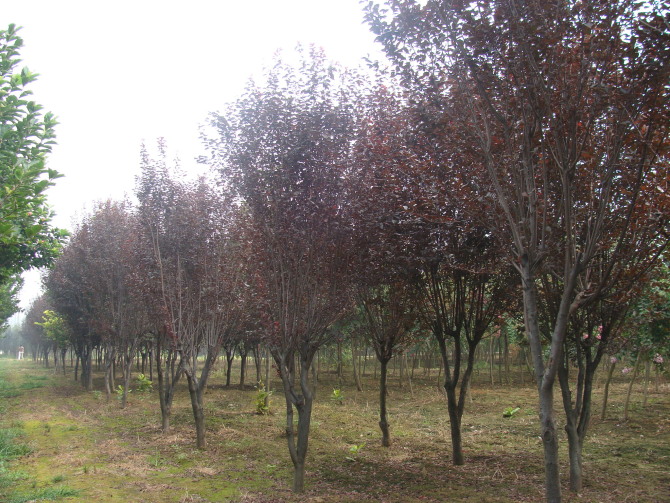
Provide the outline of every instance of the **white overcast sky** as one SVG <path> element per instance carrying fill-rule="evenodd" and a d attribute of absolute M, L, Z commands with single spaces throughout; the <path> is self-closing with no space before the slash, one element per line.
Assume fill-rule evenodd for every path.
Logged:
<path fill-rule="evenodd" d="M 357 0 L 192 0 L 188 1 L 124 0 L 111 1 L 71 0 L 18 0 L 3 3 L 0 13 L 0 24 L 4 29 L 12 22 L 20 27 L 24 45 L 21 54 L 22 64 L 41 76 L 31 87 L 35 100 L 58 117 L 57 144 L 48 160 L 48 165 L 65 175 L 49 192 L 49 202 L 56 214 L 55 225 L 67 228 L 96 200 L 119 198 L 132 191 L 139 164 L 139 147 L 144 140 L 150 147 L 158 137 L 165 137 L 172 153 L 179 156 L 184 166 L 195 166 L 193 159 L 198 152 L 198 125 L 204 122 L 207 112 L 218 110 L 240 93 L 249 77 L 260 72 L 268 64 L 277 49 L 292 50 L 298 42 L 323 47 L 329 58 L 348 66 L 357 66 L 366 55 L 379 56 L 373 36 L 363 22 L 362 8 Z M 22 297 L 23 308 L 37 295 L 39 287 L 38 275 L 29 273 Z"/>

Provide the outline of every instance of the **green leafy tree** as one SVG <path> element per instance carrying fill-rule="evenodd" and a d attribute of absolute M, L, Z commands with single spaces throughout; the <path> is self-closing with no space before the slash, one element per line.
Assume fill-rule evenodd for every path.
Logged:
<path fill-rule="evenodd" d="M 42 321 L 34 323 L 42 328 L 44 336 L 54 345 L 54 352 L 56 355 L 56 362 L 58 362 L 57 351 L 60 350 L 61 359 L 63 371 L 65 370 L 65 356 L 71 342 L 72 332 L 66 320 L 55 311 L 46 309 L 43 313 Z"/>
<path fill-rule="evenodd" d="M 19 311 L 19 302 L 18 295 L 23 284 L 22 278 L 18 275 L 14 275 L 7 278 L 4 282 L 0 284 L 0 333 L 8 328 L 7 322 L 11 316 Z"/>
<path fill-rule="evenodd" d="M 48 266 L 56 256 L 66 235 L 65 231 L 54 228 L 50 225 L 51 211 L 47 205 L 45 191 L 60 175 L 55 170 L 46 168 L 45 159 L 54 144 L 54 127 L 57 122 L 51 113 L 42 113 L 42 107 L 30 99 L 32 92 L 26 87 L 38 77 L 26 68 L 16 71 L 20 62 L 19 53 L 23 41 L 17 34 L 17 28 L 12 23 L 7 30 L 0 30 L 0 187 L 0 283 L 5 283 L 14 275 L 32 267 Z"/>

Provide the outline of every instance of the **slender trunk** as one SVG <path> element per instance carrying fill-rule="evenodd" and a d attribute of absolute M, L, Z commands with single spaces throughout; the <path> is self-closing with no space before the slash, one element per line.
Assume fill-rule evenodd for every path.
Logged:
<path fill-rule="evenodd" d="M 170 429 L 170 423 L 171 411 L 174 395 L 175 387 L 180 379 L 184 363 L 180 360 L 177 364 L 177 355 L 175 351 L 171 349 L 167 349 L 165 360 L 163 359 L 161 343 L 157 343 L 156 356 L 156 364 L 157 368 L 159 397 L 161 412 L 162 432 L 167 433 Z"/>
<path fill-rule="evenodd" d="M 127 402 L 127 397 L 130 390 L 130 381 L 133 361 L 134 351 L 134 343 L 127 355 L 122 355 L 123 367 L 123 378 L 124 382 L 123 387 L 123 391 L 121 399 L 121 408 L 125 409 Z"/>
<path fill-rule="evenodd" d="M 649 384 L 650 380 L 651 366 L 651 361 L 647 360 L 645 363 L 644 389 L 643 398 L 643 407 L 646 407 L 648 399 Z"/>
<path fill-rule="evenodd" d="M 362 375 L 365 376 L 366 374 L 366 368 L 368 356 L 368 348 L 366 345 L 363 361 Z"/>
<path fill-rule="evenodd" d="M 88 392 L 92 390 L 93 377 L 92 372 L 92 357 L 93 349 L 89 341 L 86 342 L 82 360 L 82 384 Z"/>
<path fill-rule="evenodd" d="M 379 424 L 382 434 L 382 446 L 387 447 L 391 446 L 390 434 L 386 401 L 387 395 L 387 373 L 388 359 L 380 359 L 380 419 Z"/>
<path fill-rule="evenodd" d="M 450 431 L 452 443 L 452 460 L 455 465 L 460 466 L 464 464 L 464 460 L 462 448 L 461 425 L 461 415 L 459 412 L 459 402 L 457 398 L 457 390 L 458 384 L 461 354 L 459 344 L 457 344 L 453 354 L 454 361 L 453 372 L 448 360 L 448 352 L 445 339 L 437 334 L 435 334 L 439 345 L 442 362 L 444 369 L 444 379 L 443 386 L 447 400 L 449 419 L 450 417 Z"/>
<path fill-rule="evenodd" d="M 231 379 L 232 366 L 234 358 L 234 348 L 230 348 L 232 349 L 226 349 L 226 360 L 227 364 L 226 377 L 226 387 L 230 387 Z"/>
<path fill-rule="evenodd" d="M 125 409 L 127 402 L 128 393 L 130 392 L 130 381 L 132 362 L 132 358 L 127 365 L 124 365 L 123 374 L 123 391 L 121 397 L 121 406 L 120 404 L 121 409 Z"/>
<path fill-rule="evenodd" d="M 561 499 L 560 476 L 558 456 L 558 439 L 554 417 L 553 400 L 553 386 L 545 386 L 541 387 L 539 392 L 540 412 L 541 436 L 544 448 L 545 476 L 545 486 L 546 498 L 548 503 L 559 503 Z"/>
<path fill-rule="evenodd" d="M 186 372 L 187 381 L 196 430 L 196 447 L 199 449 L 204 449 L 206 445 L 205 438 L 205 425 L 202 387 L 197 377 L 193 372 Z"/>
<path fill-rule="evenodd" d="M 338 387 L 341 389 L 343 381 L 343 370 L 342 347 L 342 342 L 338 340 L 337 345 L 337 369 L 338 383 Z"/>
<path fill-rule="evenodd" d="M 148 354 L 149 360 L 149 378 L 152 382 L 154 380 L 153 373 L 153 351 L 154 350 L 150 349 Z"/>
<path fill-rule="evenodd" d="M 582 489 L 583 480 L 582 461 L 582 452 L 583 444 L 579 434 L 576 422 L 574 417 L 571 415 L 566 417 L 567 421 L 565 428 L 568 439 L 569 458 L 570 466 L 570 490 L 575 493 L 579 493 Z"/>
<path fill-rule="evenodd" d="M 545 370 L 538 317 L 537 291 L 533 274 L 529 263 L 526 258 L 521 268 L 522 276 L 525 326 L 529 341 L 538 390 L 541 439 L 543 443 L 545 472 L 545 494 L 547 503 L 561 503 L 561 497 L 558 443 L 553 403 L 553 392 L 556 368 L 560 360 L 560 350 L 563 344 L 563 340 L 557 340 L 559 335 L 564 328 L 558 326 L 560 321 L 563 325 L 567 323 L 567 309 L 564 305 L 566 296 L 562 300 L 560 309 L 564 310 L 557 318 L 552 339 L 550 362 Z"/>
<path fill-rule="evenodd" d="M 494 385 L 493 369 L 494 363 L 493 351 L 494 341 L 494 337 L 492 334 L 489 338 L 489 371 L 490 385 Z"/>
<path fill-rule="evenodd" d="M 355 346 L 353 342 L 352 343 L 352 360 L 353 374 L 357 390 L 357 391 L 361 392 L 362 391 L 362 387 L 360 377 L 358 371 L 357 372 L 356 355 Z"/>
<path fill-rule="evenodd" d="M 288 448 L 294 467 L 293 491 L 301 494 L 304 490 L 305 461 L 307 452 L 313 400 L 309 380 L 309 372 L 313 355 L 308 354 L 300 356 L 300 388 L 301 394 L 296 393 L 293 373 L 291 369 L 294 355 L 290 352 L 274 356 L 279 363 L 286 402 L 286 428 Z M 293 407 L 298 411 L 298 422 L 297 437 L 293 422 Z"/>
<path fill-rule="evenodd" d="M 596 366 L 586 365 L 580 360 L 578 352 L 579 368 L 575 393 L 574 404 L 570 387 L 568 367 L 568 362 L 564 362 L 558 370 L 558 374 L 566 420 L 565 430 L 568 438 L 568 447 L 570 466 L 570 490 L 575 493 L 581 492 L 583 477 L 582 464 L 582 452 L 583 442 L 590 417 L 590 397 L 592 390 L 592 373 Z"/>
<path fill-rule="evenodd" d="M 266 396 L 265 394 L 264 405 L 267 411 L 269 409 L 270 397 L 270 388 L 271 390 L 270 381 L 271 377 L 270 368 L 270 352 L 268 348 L 266 356 L 265 375 L 265 388 Z"/>
<path fill-rule="evenodd" d="M 159 399 L 161 414 L 161 428 L 164 433 L 168 433 L 170 426 L 170 406 L 167 398 L 168 394 L 167 387 L 168 385 L 163 366 L 163 356 L 161 353 L 161 344 L 158 342 L 157 349 L 157 358 L 156 358 L 158 389 Z"/>
<path fill-rule="evenodd" d="M 605 421 L 606 415 L 607 404 L 608 402 L 609 388 L 610 384 L 616 364 L 616 362 L 612 362 L 610 365 L 605 383 L 601 413 L 601 420 Z"/>
<path fill-rule="evenodd" d="M 106 399 L 108 403 L 111 399 L 111 395 L 113 391 L 112 386 L 111 378 L 111 374 L 113 355 L 113 351 L 108 351 L 105 363 L 104 383 L 105 387 Z"/>
<path fill-rule="evenodd" d="M 318 366 L 318 352 L 316 356 L 317 358 L 317 365 L 312 364 L 311 368 L 312 376 L 312 393 L 313 399 L 316 399 L 317 388 L 318 374 L 317 368 Z"/>
<path fill-rule="evenodd" d="M 641 361 L 641 350 L 638 354 L 634 368 L 632 377 L 628 387 L 624 408 L 624 421 L 628 421 L 628 415 L 630 402 L 630 398 L 632 393 L 632 389 L 637 375 L 638 374 L 639 368 Z"/>
<path fill-rule="evenodd" d="M 498 380 L 500 385 L 504 384 L 503 383 L 503 374 L 502 369 L 504 364 L 502 355 L 503 353 L 503 345 L 502 334 L 500 334 L 497 341 L 497 345 L 498 351 L 497 349 L 498 373 Z"/>
<path fill-rule="evenodd" d="M 247 350 L 245 349 L 244 351 L 240 351 L 241 359 L 240 370 L 240 374 L 239 389 L 244 391 L 245 387 L 246 372 L 247 356 Z"/>
<path fill-rule="evenodd" d="M 260 348 L 259 344 L 255 344 L 253 348 L 254 363 L 256 370 L 256 383 L 260 382 L 262 378 L 262 361 Z"/>
<path fill-rule="evenodd" d="M 458 412 L 458 405 L 455 386 L 445 380 L 444 386 L 447 397 L 448 410 L 450 421 L 451 438 L 452 442 L 452 458 L 454 465 L 460 466 L 464 464 L 464 460 L 462 448 L 461 427 L 461 421 Z"/>
<path fill-rule="evenodd" d="M 510 385 L 511 381 L 510 377 L 509 348 L 509 341 L 508 337 L 507 330 L 502 330 L 504 347 L 504 358 L 505 376 L 506 384 Z"/>

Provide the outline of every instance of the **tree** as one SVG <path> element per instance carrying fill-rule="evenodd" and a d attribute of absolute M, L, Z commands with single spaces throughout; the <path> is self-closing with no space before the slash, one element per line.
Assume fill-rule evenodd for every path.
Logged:
<path fill-rule="evenodd" d="M 499 243 L 481 224 L 470 218 L 453 202 L 442 181 L 444 176 L 440 153 L 426 135 L 420 120 L 399 91 L 390 83 L 376 87 L 367 98 L 359 127 L 355 161 L 350 174 L 353 187 L 350 205 L 357 210 L 356 227 L 362 239 L 357 246 L 365 257 L 359 277 L 378 278 L 395 274 L 396 280 L 391 283 L 399 290 L 373 296 L 378 306 L 382 297 L 396 308 L 385 311 L 394 319 L 389 328 L 401 321 L 398 303 L 401 297 L 413 299 L 424 326 L 429 328 L 437 341 L 445 372 L 444 384 L 449 412 L 455 464 L 463 464 L 460 427 L 476 349 L 491 324 L 511 306 L 508 293 L 512 283 Z M 383 336 L 385 358 L 390 358 L 393 345 L 401 340 L 396 328 Z M 462 373 L 462 342 L 466 342 L 466 365 Z M 454 348 L 452 361 L 447 348 L 451 342 Z M 377 326 L 384 319 L 376 312 Z M 377 339 L 384 333 L 377 328 Z M 413 286 L 411 293 L 404 285 Z M 382 364 L 382 380 L 386 368 Z"/>
<path fill-rule="evenodd" d="M 198 448 L 205 448 L 204 395 L 210 372 L 218 357 L 223 345 L 237 329 L 243 308 L 245 296 L 241 290 L 245 267 L 240 257 L 240 240 L 236 235 L 235 207 L 203 179 L 192 182 L 177 180 L 173 173 L 167 172 L 163 153 L 158 161 L 152 161 L 145 152 L 142 164 L 142 173 L 138 181 L 138 195 L 145 255 L 143 260 L 144 266 L 139 285 L 149 296 L 155 319 L 168 337 L 159 340 L 168 344 L 168 360 L 177 366 L 168 369 L 168 380 L 164 379 L 160 347 L 158 356 L 159 368 L 159 382 L 164 428 L 169 420 L 169 410 L 174 384 L 182 373 L 186 376 L 196 428 L 196 443 Z M 204 364 L 200 367 L 198 356 L 203 349 L 206 353 Z"/>
<path fill-rule="evenodd" d="M 391 441 L 387 405 L 387 371 L 390 360 L 409 345 L 416 337 L 418 314 L 415 289 L 412 283 L 413 255 L 415 251 L 416 221 L 406 216 L 404 211 L 415 202 L 407 192 L 406 180 L 403 176 L 403 166 L 413 161 L 413 151 L 406 141 L 411 133 L 405 106 L 396 87 L 377 85 L 371 89 L 359 90 L 356 118 L 356 141 L 351 162 L 346 174 L 347 188 L 347 208 L 352 220 L 356 251 L 354 259 L 358 325 L 366 341 L 370 343 L 380 364 L 380 419 L 379 424 L 382 434 L 382 445 L 389 448 Z"/>
<path fill-rule="evenodd" d="M 92 253 L 95 243 L 88 221 L 84 219 L 75 229 L 69 242 L 46 275 L 43 280 L 48 301 L 54 311 L 65 319 L 70 328 L 72 337 L 72 345 L 78 360 L 81 364 L 81 384 L 90 391 L 93 385 L 93 350 L 100 345 L 102 335 L 107 335 L 107 328 L 103 319 L 98 319 L 100 300 L 98 293 L 98 279 L 95 275 L 95 257 Z M 36 321 L 41 321 L 41 314 Z M 75 368 L 75 380 L 77 372 Z"/>
<path fill-rule="evenodd" d="M 335 335 L 329 327 L 344 316 L 350 306 L 349 258 L 350 246 L 349 229 L 344 217 L 344 201 L 341 175 L 349 151 L 350 111 L 341 82 L 342 72 L 327 62 L 321 53 L 313 49 L 300 52 L 298 67 L 292 67 L 280 61 L 269 71 L 262 86 L 250 84 L 241 98 L 230 106 L 225 114 L 213 116 L 212 124 L 220 135 L 211 142 L 215 162 L 221 169 L 223 180 L 242 200 L 242 211 L 248 213 L 249 260 L 254 264 L 252 283 L 255 299 L 264 326 L 265 340 L 279 369 L 286 399 L 286 431 L 289 450 L 294 467 L 294 491 L 301 492 L 304 488 L 304 475 L 313 400 L 312 390 L 309 384 L 309 371 L 316 351 Z M 294 408 L 298 413 L 298 429 L 294 427 Z"/>
<path fill-rule="evenodd" d="M 57 352 L 60 349 L 63 373 L 65 373 L 65 356 L 70 343 L 71 336 L 70 329 L 65 320 L 54 311 L 48 309 L 43 312 L 42 322 L 34 322 L 42 328 L 44 336 L 54 344 L 54 352 L 56 364 L 58 363 Z"/>
<path fill-rule="evenodd" d="M 388 390 L 387 385 L 387 375 L 388 363 L 395 354 L 403 351 L 406 347 L 416 336 L 415 331 L 417 319 L 416 307 L 414 301 L 415 292 L 409 280 L 398 279 L 373 286 L 359 287 L 358 296 L 361 314 L 361 327 L 364 331 L 366 340 L 370 342 L 380 363 L 380 385 L 379 389 L 380 405 L 380 419 L 379 424 L 382 434 L 382 445 L 388 448 L 391 444 L 390 427 L 388 416 L 387 403 Z"/>
<path fill-rule="evenodd" d="M 50 265 L 57 255 L 66 235 L 65 231 L 50 226 L 51 212 L 47 205 L 45 191 L 60 175 L 55 171 L 46 167 L 45 160 L 54 143 L 54 129 L 56 121 L 52 113 L 42 113 L 42 107 L 30 99 L 31 93 L 27 86 L 38 77 L 26 68 L 15 74 L 20 61 L 19 53 L 23 43 L 14 24 L 10 24 L 6 30 L 0 30 L 0 159 L 0 259 L 0 283 L 10 282 L 12 277 L 30 268 Z"/>
<path fill-rule="evenodd" d="M 136 253 L 138 242 L 138 236 L 136 219 L 128 202 L 108 200 L 97 204 L 92 213 L 84 218 L 84 222 L 79 235 L 72 238 L 71 245 L 81 245 L 86 267 L 84 280 L 88 286 L 93 312 L 95 331 L 100 335 L 105 355 L 105 388 L 108 401 L 114 389 L 114 366 L 119 356 L 123 372 L 123 391 L 121 395 L 121 408 L 125 408 L 130 382 L 131 367 L 139 343 L 146 328 L 146 318 L 142 310 L 143 304 L 133 287 L 133 280 L 137 267 Z"/>
<path fill-rule="evenodd" d="M 609 2 L 429 1 L 427 4 L 390 0 L 388 10 L 371 3 L 367 16 L 373 30 L 413 91 L 431 134 L 444 150 L 444 167 L 451 172 L 450 190 L 464 205 L 464 210 L 483 222 L 499 237 L 522 281 L 525 323 L 537 382 L 545 463 L 547 501 L 560 501 L 558 445 L 553 404 L 553 386 L 561 364 L 569 319 L 576 311 L 601 297 L 630 251 L 644 244 L 653 260 L 667 244 L 668 209 L 668 78 L 670 54 L 667 4 L 624 0 Z M 537 283 L 545 274 L 555 278 L 562 294 L 551 323 L 548 359 L 544 355 L 539 318 L 540 290 Z M 606 250 L 610 258 L 602 268 L 592 268 Z"/>
<path fill-rule="evenodd" d="M 144 146 L 141 150 L 141 173 L 136 182 L 136 195 L 139 201 L 138 218 L 141 231 L 139 235 L 140 242 L 138 264 L 139 273 L 135 287 L 141 294 L 145 302 L 156 345 L 156 363 L 162 427 L 163 432 L 168 432 L 170 428 L 170 420 L 175 387 L 183 375 L 185 359 L 180 358 L 179 341 L 175 333 L 173 323 L 174 318 L 168 303 L 173 300 L 178 304 L 181 291 L 167 282 L 176 278 L 173 270 L 166 270 L 164 266 L 169 265 L 174 269 L 177 253 L 169 248 L 172 244 L 180 244 L 179 240 L 169 240 L 174 236 L 171 217 L 174 215 L 180 189 L 167 163 L 167 146 L 162 138 L 158 142 L 159 158 L 153 160 Z M 168 253 L 167 258 L 163 259 L 163 253 Z"/>
<path fill-rule="evenodd" d="M 14 314 L 20 311 L 19 304 L 19 294 L 23 284 L 23 279 L 18 275 L 7 277 L 4 283 L 0 283 L 0 332 L 4 331 L 8 327 L 7 322 Z"/>
<path fill-rule="evenodd" d="M 43 313 L 50 308 L 45 295 L 43 294 L 33 301 L 26 311 L 26 315 L 21 326 L 21 337 L 30 350 L 33 356 L 33 361 L 37 360 L 42 350 L 48 351 L 47 343 L 51 342 L 46 339 L 43 329 L 38 324 L 43 318 Z M 45 362 L 48 361 L 48 352 L 45 354 Z"/>

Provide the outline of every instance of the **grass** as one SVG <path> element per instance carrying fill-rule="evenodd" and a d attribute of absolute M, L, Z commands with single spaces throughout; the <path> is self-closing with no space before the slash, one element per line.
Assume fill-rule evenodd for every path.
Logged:
<path fill-rule="evenodd" d="M 41 501 L 54 501 L 59 499 L 78 496 L 80 492 L 65 486 L 60 486 L 58 487 L 53 487 L 45 488 L 22 494 L 17 494 L 11 497 L 7 501 L 7 503 L 23 503 Z"/>
<path fill-rule="evenodd" d="M 444 396 L 435 386 L 436 376 L 417 376 L 411 390 L 392 379 L 389 399 L 392 446 L 384 449 L 379 443 L 377 386 L 371 375 L 364 378 L 364 392 L 357 392 L 350 379 L 341 387 L 334 376 L 323 373 L 314 407 L 307 466 L 307 491 L 300 498 L 291 493 L 292 467 L 286 446 L 284 400 L 276 377 L 268 415 L 256 414 L 256 390 L 223 387 L 219 371 L 205 396 L 208 446 L 204 451 L 195 449 L 190 403 L 185 388 L 178 389 L 169 433 L 160 432 L 160 411 L 155 394 L 131 394 L 126 409 L 86 391 L 70 379 L 33 363 L 0 360 L 0 380 L 22 395 L 5 401 L 8 413 L 0 417 L 0 431 L 6 431 L 7 444 L 32 449 L 30 457 L 17 451 L 0 465 L 0 501 L 31 501 L 51 497 L 70 502 L 104 501 L 108 503 L 132 501 L 176 503 L 189 502 L 289 503 L 394 502 L 445 501 L 536 502 L 543 497 L 543 469 L 534 388 L 529 384 L 491 385 L 484 373 L 476 378 L 463 420 L 463 437 L 466 465 L 458 467 L 451 464 L 449 425 Z M 643 409 L 641 392 L 633 397 L 635 405 L 630 421 L 621 421 L 626 383 L 622 379 L 611 386 L 608 420 L 599 421 L 600 387 L 595 392 L 594 417 L 584 450 L 585 488 L 579 496 L 567 493 L 567 440 L 560 439 L 564 498 L 568 502 L 670 501 L 670 418 L 670 386 L 664 381 L 658 393 L 652 391 L 648 405 Z M 342 389 L 342 401 L 330 400 L 333 388 Z M 46 383 L 44 387 L 22 388 L 24 382 Z M 519 408 L 510 419 L 502 416 L 508 407 Z M 96 376 L 95 387 L 101 390 L 101 376 Z"/>

